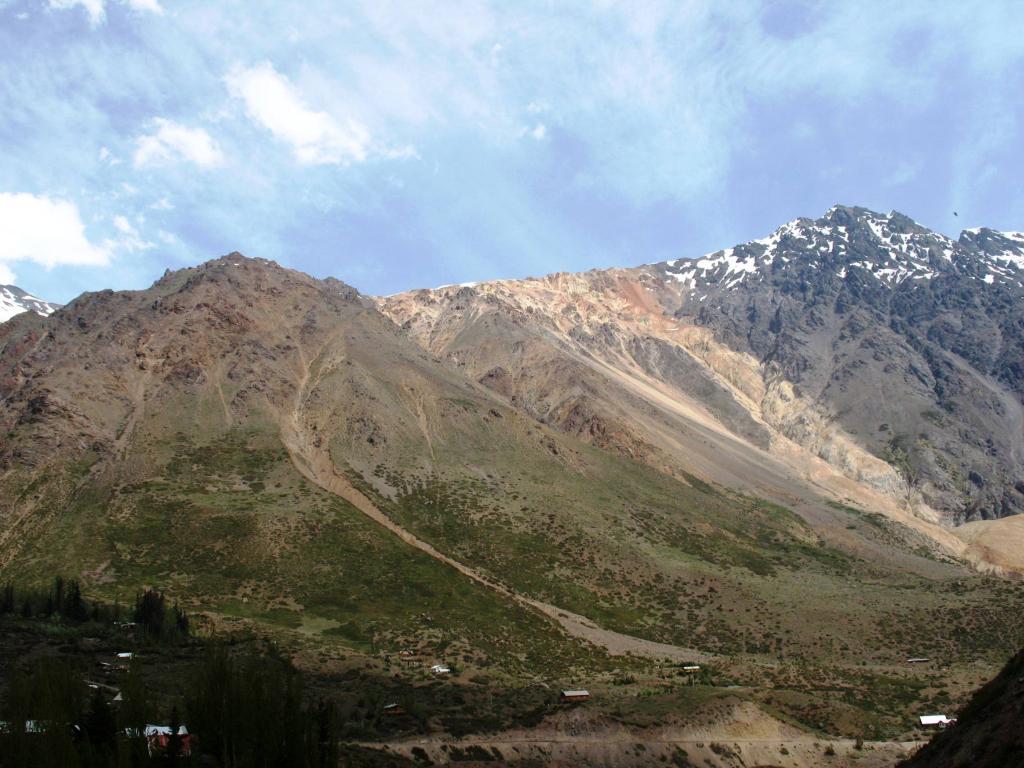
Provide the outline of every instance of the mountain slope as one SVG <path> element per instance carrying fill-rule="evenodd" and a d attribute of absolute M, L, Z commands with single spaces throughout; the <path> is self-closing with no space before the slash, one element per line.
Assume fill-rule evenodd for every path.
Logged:
<path fill-rule="evenodd" d="M 859 208 L 834 207 L 822 219 L 793 221 L 768 238 L 693 262 L 663 264 L 662 273 L 686 287 L 675 315 L 710 329 L 731 347 L 753 354 L 761 364 L 782 376 L 873 454 L 905 467 L 904 478 L 953 521 L 1008 515 L 1020 511 L 1024 499 L 1017 485 L 1024 449 L 1024 420 L 1020 371 L 1024 356 L 1024 271 L 1024 241 L 1018 234 L 977 230 L 964 233 L 956 243 L 898 214 L 881 215 Z M 782 429 L 802 443 L 808 437 L 799 424 L 783 421 Z"/>
<path fill-rule="evenodd" d="M 45 316 L 50 314 L 60 307 L 60 305 L 47 302 L 32 296 L 16 286 L 8 285 L 0 285 L 0 324 L 18 314 L 29 311 Z"/>
<path fill-rule="evenodd" d="M 416 291 L 381 299 L 380 306 L 420 344 L 521 405 L 540 420 L 662 468 L 683 468 L 717 481 L 771 495 L 773 485 L 795 491 L 778 476 L 802 477 L 827 493 L 900 516 L 950 522 L 1013 514 L 1024 501 L 1016 479 L 1022 469 L 1024 422 L 1018 370 L 1024 362 L 1022 313 L 1024 240 L 1018 234 L 978 230 L 965 232 L 958 243 L 924 229 L 904 216 L 837 206 L 819 220 L 798 219 L 766 238 L 703 257 L 638 267 Z M 747 468 L 784 465 L 772 478 Z"/>
<path fill-rule="evenodd" d="M 169 273 L 147 291 L 86 294 L 47 318 L 25 312 L 0 327 L 0 565 L 6 578 L 46 582 L 57 571 L 81 576 L 88 591 L 113 597 L 156 584 L 220 621 L 245 620 L 354 653 L 394 653 L 411 648 L 511 679 L 552 680 L 638 667 L 640 661 L 610 656 L 627 650 L 674 660 L 706 659 L 755 696 L 780 684 L 800 693 L 773 706 L 837 732 L 889 733 L 900 729 L 902 701 L 927 694 L 926 679 L 882 686 L 891 696 L 868 695 L 911 653 L 966 659 L 985 668 L 1004 662 L 1002 638 L 1024 642 L 1024 613 L 1018 589 L 972 572 L 919 530 L 824 497 L 821 484 L 791 474 L 792 467 L 729 433 L 692 397 L 672 411 L 670 391 L 661 391 L 661 410 L 646 405 L 658 392 L 651 378 L 611 379 L 633 396 L 618 402 L 666 436 L 692 411 L 690 435 L 706 436 L 709 467 L 729 449 L 737 459 L 730 471 L 764 484 L 793 508 L 697 478 L 665 450 L 665 471 L 630 456 L 626 444 L 595 421 L 571 435 L 540 423 L 528 404 L 483 385 L 423 350 L 357 291 L 335 280 L 320 280 L 234 253 L 196 268 Z M 599 393 L 608 364 L 580 353 L 567 368 L 549 355 L 553 375 Z M 857 696 L 837 703 L 830 693 L 837 677 Z M 766 427 L 736 412 L 754 435 Z M 551 350 L 524 336 L 539 357 Z"/>

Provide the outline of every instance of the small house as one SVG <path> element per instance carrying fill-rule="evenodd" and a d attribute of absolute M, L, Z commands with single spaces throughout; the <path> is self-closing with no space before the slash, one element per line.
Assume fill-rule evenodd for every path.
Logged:
<path fill-rule="evenodd" d="M 120 652 L 116 654 L 117 658 L 121 660 L 130 660 L 134 657 L 132 652 Z"/>
<path fill-rule="evenodd" d="M 701 667 L 695 664 L 685 665 L 682 667 L 682 671 L 689 673 L 695 673 L 700 671 Z"/>
<path fill-rule="evenodd" d="M 590 696 L 589 691 L 582 689 L 574 689 L 570 690 L 563 690 L 561 693 L 561 701 L 566 702 L 580 702 L 588 700 Z"/>
<path fill-rule="evenodd" d="M 937 714 L 935 715 L 923 715 L 919 717 L 921 727 L 938 728 L 944 728 L 957 722 L 955 718 L 948 718 L 943 714 Z"/>
<path fill-rule="evenodd" d="M 392 702 L 384 705 L 382 710 L 384 715 L 389 716 L 399 716 L 405 714 L 405 710 L 397 703 Z"/>
<path fill-rule="evenodd" d="M 171 726 L 151 725 L 145 725 L 143 733 L 147 743 L 147 748 L 150 755 L 165 752 L 170 745 L 173 734 Z M 180 725 L 177 732 L 179 756 L 190 756 L 192 751 L 192 736 L 184 725 Z"/>
<path fill-rule="evenodd" d="M 448 666 L 440 664 L 436 664 L 430 668 L 431 672 L 436 675 L 445 675 L 450 674 L 451 670 Z"/>
<path fill-rule="evenodd" d="M 931 661 L 931 659 L 926 657 L 913 657 L 907 659 L 907 663 L 912 664 L 918 664 L 927 663 Z"/>

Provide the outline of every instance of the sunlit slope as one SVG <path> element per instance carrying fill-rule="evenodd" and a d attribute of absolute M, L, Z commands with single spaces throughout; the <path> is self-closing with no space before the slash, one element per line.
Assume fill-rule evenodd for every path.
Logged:
<path fill-rule="evenodd" d="M 511 401 L 428 355 L 351 288 L 233 255 L 194 269 L 168 274 L 147 292 L 88 294 L 39 324 L 6 333 L 3 350 L 2 554 L 5 574 L 46 578 L 56 571 L 81 573 L 90 587 L 122 595 L 142 584 L 159 584 L 212 610 L 333 637 L 354 647 L 397 649 L 433 638 L 462 644 L 466 658 L 512 667 L 536 663 L 601 665 L 600 655 L 526 602 L 536 600 L 588 618 L 604 629 L 702 652 L 798 659 L 896 662 L 911 653 L 999 655 L 997 638 L 1020 636 L 1021 622 L 1010 591 L 973 575 L 925 538 L 883 517 L 820 501 L 821 531 L 784 507 L 702 482 L 680 470 L 671 474 L 549 428 Z"/>

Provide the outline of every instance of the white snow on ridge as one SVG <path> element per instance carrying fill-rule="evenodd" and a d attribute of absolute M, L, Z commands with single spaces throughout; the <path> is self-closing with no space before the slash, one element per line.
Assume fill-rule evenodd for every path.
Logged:
<path fill-rule="evenodd" d="M 0 289 L 0 322 L 4 322 L 14 316 L 28 310 L 14 301 L 3 289 Z"/>
<path fill-rule="evenodd" d="M 59 307 L 22 291 L 12 286 L 0 286 L 0 322 L 4 322 L 25 311 L 32 311 L 44 316 L 51 314 Z"/>
<path fill-rule="evenodd" d="M 859 210 L 852 221 L 841 225 L 833 223 L 828 217 L 839 207 L 832 207 L 823 220 L 797 219 L 782 226 L 768 236 L 694 259 L 678 259 L 661 264 L 665 276 L 678 282 L 694 296 L 708 287 L 730 290 L 742 284 L 752 275 L 758 280 L 767 268 L 782 268 L 793 261 L 809 269 L 834 268 L 839 279 L 845 279 L 852 269 L 862 269 L 891 289 L 907 281 L 928 281 L 951 270 L 958 272 L 966 268 L 984 284 L 1019 283 L 1024 267 L 1024 232 L 997 232 L 992 229 L 987 254 L 971 246 L 919 226 L 907 226 L 907 218 L 893 212 L 886 215 Z M 854 254 L 864 256 L 844 264 Z M 982 229 L 964 231 L 976 236 Z"/>

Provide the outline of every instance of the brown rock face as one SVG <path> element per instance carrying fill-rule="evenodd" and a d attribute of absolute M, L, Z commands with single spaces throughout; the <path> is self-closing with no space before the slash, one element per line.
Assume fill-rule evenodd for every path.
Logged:
<path fill-rule="evenodd" d="M 781 462 L 789 475 L 812 477 L 833 491 L 866 501 L 878 493 L 909 514 L 950 524 L 1024 511 L 1024 497 L 1016 479 L 1024 469 L 1024 414 L 1016 372 L 1024 363 L 1018 326 L 1024 282 L 1019 241 L 984 229 L 954 242 L 900 216 L 837 206 L 820 219 L 791 222 L 769 237 L 696 260 L 409 292 L 383 299 L 379 305 L 411 338 L 542 420 L 665 469 L 682 467 L 723 483 L 768 493 L 772 480 L 735 472 L 726 452 L 759 456 L 757 463 Z M 997 337 L 996 350 L 980 339 Z"/>

